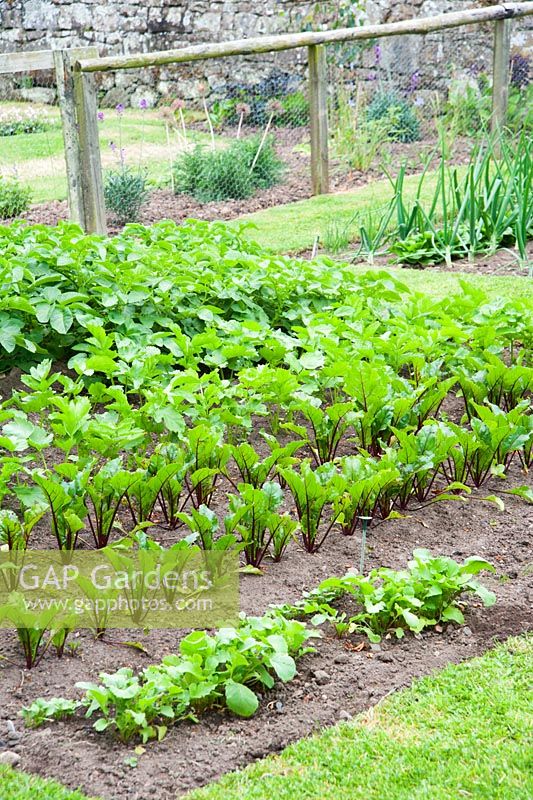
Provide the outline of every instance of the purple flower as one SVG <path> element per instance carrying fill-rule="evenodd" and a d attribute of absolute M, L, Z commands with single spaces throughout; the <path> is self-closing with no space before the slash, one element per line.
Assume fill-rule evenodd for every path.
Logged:
<path fill-rule="evenodd" d="M 100 122 L 104 121 L 104 113 L 101 111 L 100 110 L 97 114 L 97 118 Z"/>
<path fill-rule="evenodd" d="M 419 73 L 420 72 L 416 71 L 412 74 L 410 81 L 410 83 L 408 91 L 409 93 L 413 93 L 418 87 L 419 83 Z"/>
<path fill-rule="evenodd" d="M 374 47 L 375 63 L 379 65 L 381 61 L 382 53 L 381 45 L 377 44 Z"/>
<path fill-rule="evenodd" d="M 143 97 L 140 101 L 139 106 L 142 110 L 144 110 L 148 108 L 148 103 L 146 99 L 144 98 Z"/>
<path fill-rule="evenodd" d="M 116 112 L 120 117 L 124 112 L 124 105 L 121 103 L 120 103 L 116 105 Z"/>

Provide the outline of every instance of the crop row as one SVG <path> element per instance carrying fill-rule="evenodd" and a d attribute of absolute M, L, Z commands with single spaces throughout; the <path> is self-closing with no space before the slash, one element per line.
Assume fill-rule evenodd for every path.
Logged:
<path fill-rule="evenodd" d="M 237 627 L 220 629 L 211 635 L 204 631 L 195 631 L 182 640 L 179 654 L 165 657 L 162 663 L 147 667 L 138 675 L 128 667 L 100 675 L 101 684 L 80 683 L 76 686 L 83 691 L 82 700 L 39 698 L 22 712 L 27 724 L 34 726 L 71 716 L 82 708 L 86 717 L 98 716 L 93 727 L 98 731 L 113 730 L 124 743 L 139 736 L 144 742 L 153 738 L 162 739 L 170 726 L 184 719 L 196 720 L 200 713 L 213 706 L 226 706 L 237 715 L 249 718 L 256 710 L 260 702 L 254 689 L 267 690 L 274 686 L 274 676 L 287 683 L 296 676 L 296 659 L 314 649 L 304 645 L 311 637 L 321 635 L 295 618 L 313 616 L 315 626 L 332 619 L 340 636 L 349 630 L 363 632 L 374 642 L 390 631 L 402 638 L 406 630 L 418 633 L 441 622 L 464 623 L 461 607 L 467 593 L 478 595 L 486 605 L 494 604 L 495 596 L 476 581 L 474 576 L 483 570 L 495 571 L 490 564 L 478 558 L 468 558 L 462 565 L 449 558 L 434 558 L 428 551 L 416 550 L 406 570 L 379 569 L 365 575 L 348 574 L 342 578 L 330 578 L 293 606 L 272 607 L 263 617 L 243 617 Z M 340 618 L 333 604 L 344 596 L 349 596 L 353 604 L 353 616 L 345 622 L 346 613 Z"/>

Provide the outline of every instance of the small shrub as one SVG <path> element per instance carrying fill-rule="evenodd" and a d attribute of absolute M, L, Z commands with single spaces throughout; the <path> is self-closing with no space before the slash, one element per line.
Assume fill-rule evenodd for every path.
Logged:
<path fill-rule="evenodd" d="M 367 109 L 367 121 L 385 120 L 387 124 L 389 139 L 405 143 L 420 140 L 420 123 L 411 105 L 394 92 L 378 92 L 372 100 Z"/>
<path fill-rule="evenodd" d="M 29 207 L 31 196 L 31 191 L 30 187 L 22 186 L 17 179 L 5 179 L 0 177 L 0 219 L 8 219 L 19 215 Z"/>
<path fill-rule="evenodd" d="M 259 151 L 261 137 L 257 136 L 245 139 L 239 141 L 237 148 L 235 145 L 231 148 L 236 154 L 240 152 L 248 170 L 251 170 L 253 164 L 252 181 L 255 188 L 265 189 L 277 184 L 281 178 L 283 170 L 283 163 L 276 154 L 274 147 L 274 141 L 273 137 L 267 139 Z"/>
<path fill-rule="evenodd" d="M 146 174 L 142 170 L 135 171 L 123 165 L 120 169 L 108 172 L 105 178 L 104 195 L 107 209 L 111 211 L 121 224 L 137 221 L 141 208 L 149 196 Z"/>
<path fill-rule="evenodd" d="M 491 90 L 486 75 L 481 74 L 470 83 L 463 84 L 458 79 L 452 82 L 445 107 L 444 122 L 448 129 L 452 130 L 455 135 L 474 136 L 486 126 L 489 120 L 491 111 Z"/>
<path fill-rule="evenodd" d="M 284 167 L 275 152 L 272 138 L 266 140 L 260 150 L 260 137 L 256 136 L 249 139 L 237 140 L 226 149 L 212 151 L 197 145 L 194 151 L 181 155 L 175 163 L 174 174 L 175 194 L 188 193 L 201 202 L 219 201 L 229 199 L 247 199 L 259 188 L 267 188 L 279 182 Z"/>

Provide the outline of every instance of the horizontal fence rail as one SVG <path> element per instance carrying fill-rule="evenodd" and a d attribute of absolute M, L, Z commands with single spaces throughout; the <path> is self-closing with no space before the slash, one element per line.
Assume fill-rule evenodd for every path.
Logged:
<path fill-rule="evenodd" d="M 407 34 L 420 34 L 467 25 L 521 17 L 533 14 L 533 1 L 492 6 L 391 23 L 348 28 L 319 32 L 308 32 L 257 37 L 220 43 L 200 44 L 179 49 L 141 54 L 99 58 L 81 59 L 75 64 L 75 69 L 84 72 L 101 72 L 182 63 L 230 56 L 247 55 L 287 50 L 299 48 Z"/>
<path fill-rule="evenodd" d="M 0 53 L 0 74 L 14 74 L 20 72 L 40 71 L 41 70 L 45 71 L 54 69 L 54 59 L 52 50 L 37 50 L 18 53 Z"/>

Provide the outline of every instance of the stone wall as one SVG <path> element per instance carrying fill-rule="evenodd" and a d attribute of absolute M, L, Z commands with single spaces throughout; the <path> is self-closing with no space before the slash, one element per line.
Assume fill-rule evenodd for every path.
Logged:
<path fill-rule="evenodd" d="M 0 52 L 80 45 L 96 45 L 102 55 L 166 49 L 203 41 L 219 41 L 284 31 L 298 28 L 300 19 L 314 4 L 297 0 L 129 0 L 0 0 Z M 301 50 L 287 53 L 197 63 L 196 65 L 99 75 L 102 96 L 110 104 L 127 101 L 135 104 L 142 95 L 152 102 L 169 95 L 191 98 L 197 95 L 199 83 L 206 80 L 211 94 L 222 95 L 226 84 L 234 80 L 253 82 L 265 77 L 274 69 L 303 75 L 307 54 Z M 397 72 L 403 81 L 416 71 L 422 84 L 442 81 L 445 68 L 449 71 L 450 59 L 459 65 L 478 61 L 480 68 L 488 68 L 491 56 L 491 26 L 477 26 L 424 37 L 401 37 L 383 42 L 383 63 Z M 366 15 L 369 22 L 385 22 L 461 9 L 470 4 L 456 0 L 367 0 Z M 531 45 L 531 23 L 519 22 L 514 45 L 526 50 Z M 53 76 L 38 76 L 33 77 L 36 85 L 53 85 Z M 331 2 L 333 17 L 336 3 Z"/>

